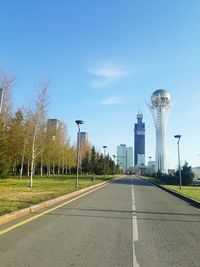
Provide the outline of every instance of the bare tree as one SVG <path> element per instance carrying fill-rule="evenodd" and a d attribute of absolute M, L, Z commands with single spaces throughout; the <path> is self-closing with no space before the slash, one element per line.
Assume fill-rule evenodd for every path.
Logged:
<path fill-rule="evenodd" d="M 14 76 L 9 75 L 2 70 L 0 68 L 0 88 L 3 89 L 3 97 L 1 103 L 0 126 L 0 176 L 4 176 L 9 173 L 8 172 L 10 167 L 10 163 L 11 159 L 10 160 L 9 145 L 9 141 L 8 134 L 9 124 L 12 117 L 12 110 L 11 95 L 11 91 L 14 84 L 15 78 Z"/>
<path fill-rule="evenodd" d="M 41 142 L 41 138 L 45 130 L 46 121 L 46 117 L 47 105 L 48 104 L 47 100 L 47 96 L 49 85 L 49 81 L 48 81 L 41 83 L 39 90 L 37 98 L 35 101 L 34 105 L 33 110 L 30 111 L 29 122 L 29 128 L 30 132 L 29 133 L 31 144 L 31 150 L 30 171 L 30 188 L 31 186 L 32 188 L 35 165 L 35 161 L 37 156 L 41 153 L 42 149 Z"/>
<path fill-rule="evenodd" d="M 12 96 L 11 98 L 12 89 L 14 85 L 16 78 L 15 80 L 15 76 L 7 74 L 6 72 L 1 69 L 0 70 L 0 88 L 4 89 L 3 90 L 3 94 L 2 109 L 1 116 L 3 117 L 4 125 L 7 125 L 9 122 L 12 116 Z"/>

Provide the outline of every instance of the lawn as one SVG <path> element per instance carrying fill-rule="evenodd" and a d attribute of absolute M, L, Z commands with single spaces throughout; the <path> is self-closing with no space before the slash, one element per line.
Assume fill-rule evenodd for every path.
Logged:
<path fill-rule="evenodd" d="M 38 203 L 72 192 L 76 190 L 75 185 L 75 176 L 56 176 L 52 177 L 35 177 L 33 180 L 33 186 L 31 189 L 29 186 L 29 181 L 26 177 L 20 180 L 15 178 L 0 179 L 0 216 L 4 214 L 12 212 L 20 209 L 25 208 Z M 90 178 L 93 177 L 88 175 L 86 176 L 79 176 L 79 188 L 81 189 L 101 182 L 105 180 L 103 176 L 96 176 L 95 182 Z M 106 176 L 106 180 L 110 179 L 114 176 Z"/>
<path fill-rule="evenodd" d="M 165 187 L 175 191 L 186 196 L 195 200 L 200 201 L 200 187 L 190 186 L 182 186 L 182 190 L 179 189 L 179 186 L 165 185 Z"/>

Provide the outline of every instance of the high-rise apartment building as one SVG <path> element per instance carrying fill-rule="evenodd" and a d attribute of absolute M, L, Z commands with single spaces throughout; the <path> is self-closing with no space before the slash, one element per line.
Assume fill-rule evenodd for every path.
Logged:
<path fill-rule="evenodd" d="M 85 154 L 88 149 L 88 143 L 89 145 L 88 140 L 88 133 L 86 132 L 80 132 L 80 136 L 79 136 L 79 132 L 77 135 L 77 143 L 79 141 L 78 137 L 81 137 L 80 138 L 80 160 L 82 160 L 82 156 L 83 158 Z"/>
<path fill-rule="evenodd" d="M 134 166 L 141 165 L 145 164 L 145 124 L 142 120 L 143 118 L 143 114 L 139 112 L 138 111 L 137 118 L 137 123 L 135 124 L 134 131 Z"/>
<path fill-rule="evenodd" d="M 133 167 L 133 148 L 131 147 L 127 147 L 126 152 L 126 168 L 128 169 L 132 167 Z"/>
<path fill-rule="evenodd" d="M 124 144 L 119 144 L 121 145 L 117 146 L 117 162 L 121 169 L 122 168 L 124 171 L 126 168 L 126 145 Z"/>
<path fill-rule="evenodd" d="M 86 132 L 80 132 L 80 145 L 82 145 L 86 143 L 88 143 L 88 133 Z"/>
<path fill-rule="evenodd" d="M 120 167 L 121 168 L 125 171 L 129 168 L 133 167 L 133 151 L 132 147 L 126 147 L 126 144 L 119 144 L 121 145 L 117 146 L 117 162 Z"/>
<path fill-rule="evenodd" d="M 47 130 L 54 132 L 56 132 L 57 128 L 58 129 L 60 121 L 57 119 L 48 119 L 47 122 Z"/>

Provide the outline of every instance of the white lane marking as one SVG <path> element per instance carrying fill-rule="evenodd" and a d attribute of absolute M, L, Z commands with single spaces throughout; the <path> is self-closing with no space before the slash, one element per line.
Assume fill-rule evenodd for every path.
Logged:
<path fill-rule="evenodd" d="M 138 233 L 138 227 L 137 222 L 136 209 L 135 200 L 134 187 L 132 182 L 132 185 L 132 215 L 132 243 L 133 253 L 133 257 L 132 261 L 133 263 L 133 267 L 138 267 L 140 266 L 137 261 L 136 257 L 135 246 L 134 242 L 138 241 L 139 240 Z"/>

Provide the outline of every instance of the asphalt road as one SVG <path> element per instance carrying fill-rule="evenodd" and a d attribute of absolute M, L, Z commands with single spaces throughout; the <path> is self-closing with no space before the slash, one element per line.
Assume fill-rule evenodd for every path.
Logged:
<path fill-rule="evenodd" d="M 36 219 L 1 235 L 0 236 L 0 267 L 49 267 L 53 266 L 60 267 L 66 267 L 70 266 L 81 267 L 81 266 L 88 267 L 115 267 L 119 266 L 130 267 L 142 266 L 140 267 L 178 266 L 185 267 L 200 266 L 200 210 L 191 206 L 187 203 L 152 185 L 142 180 L 131 177 L 125 177 L 89 194 Z M 9 226 L 4 225 L 0 230 Z"/>

